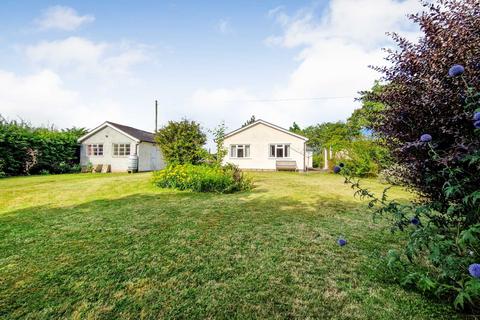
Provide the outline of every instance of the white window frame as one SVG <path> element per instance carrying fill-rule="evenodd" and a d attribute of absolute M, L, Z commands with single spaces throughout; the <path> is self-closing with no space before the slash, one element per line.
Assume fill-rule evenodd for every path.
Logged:
<path fill-rule="evenodd" d="M 87 155 L 90 156 L 103 156 L 104 154 L 104 147 L 103 143 L 90 143 L 92 144 L 87 144 Z"/>
<path fill-rule="evenodd" d="M 230 147 L 229 154 L 230 152 L 230 158 L 239 159 L 243 159 L 250 158 L 250 145 L 248 144 L 231 144 Z M 239 157 L 238 155 L 238 151 L 240 150 L 243 150 L 243 156 Z"/>
<path fill-rule="evenodd" d="M 130 156 L 131 152 L 131 144 L 129 143 L 112 143 L 112 157 L 126 157 Z M 117 147 L 117 151 L 116 153 L 115 147 Z M 122 150 L 122 152 L 119 151 Z M 128 148 L 128 153 L 127 151 Z"/>
<path fill-rule="evenodd" d="M 269 144 L 268 153 L 269 151 L 269 158 L 282 159 L 287 159 L 291 157 L 291 144 L 285 143 L 282 143 L 278 144 Z M 279 154 L 279 150 L 281 150 L 283 154 L 282 156 L 278 156 Z M 272 155 L 272 147 L 275 147 L 274 152 Z"/>

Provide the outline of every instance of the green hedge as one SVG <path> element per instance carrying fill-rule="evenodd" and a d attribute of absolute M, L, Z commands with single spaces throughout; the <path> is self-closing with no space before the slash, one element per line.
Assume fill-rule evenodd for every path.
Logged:
<path fill-rule="evenodd" d="M 0 176 L 10 176 L 45 173 L 63 173 L 76 172 L 80 170 L 79 161 L 79 147 L 77 141 L 78 138 L 85 133 L 85 129 L 79 129 L 57 130 L 53 128 L 36 128 L 24 122 L 8 121 L 0 117 Z"/>
<path fill-rule="evenodd" d="M 229 193 L 251 189 L 252 183 L 250 179 L 246 176 L 236 166 L 230 165 L 222 166 L 202 164 L 202 165 L 182 164 L 184 165 L 169 165 L 164 169 L 154 173 L 154 183 L 158 186 L 164 188 L 172 188 L 180 190 L 189 190 L 199 192 L 208 192 Z"/>

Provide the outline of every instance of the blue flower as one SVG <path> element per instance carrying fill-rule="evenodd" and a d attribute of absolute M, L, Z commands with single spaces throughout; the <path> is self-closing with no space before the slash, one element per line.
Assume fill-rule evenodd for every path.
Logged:
<path fill-rule="evenodd" d="M 420 223 L 420 219 L 418 217 L 414 217 L 410 220 L 411 224 L 412 224 L 416 226 L 418 226 Z"/>
<path fill-rule="evenodd" d="M 474 121 L 480 121 L 480 112 L 475 112 L 473 118 Z"/>
<path fill-rule="evenodd" d="M 461 65 L 455 64 L 457 65 L 454 65 L 450 68 L 448 73 L 450 77 L 454 77 L 459 76 L 463 74 L 465 70 L 463 66 Z"/>
<path fill-rule="evenodd" d="M 476 278 L 480 278 L 480 264 L 478 263 L 474 263 L 469 266 L 469 272 L 472 276 Z"/>
<path fill-rule="evenodd" d="M 336 175 L 337 174 L 341 171 L 341 167 L 339 166 L 335 166 L 333 169 L 333 171 Z"/>
<path fill-rule="evenodd" d="M 474 127 L 478 129 L 480 129 L 480 119 L 479 121 L 475 121 L 474 123 Z"/>
<path fill-rule="evenodd" d="M 342 162 L 338 164 L 340 165 L 339 166 L 342 168 L 346 165 Z"/>
<path fill-rule="evenodd" d="M 422 142 L 425 142 L 426 143 L 431 141 L 432 140 L 432 136 L 429 134 L 422 134 L 420 138 L 421 143 Z"/>
<path fill-rule="evenodd" d="M 337 240 L 338 245 L 341 246 L 345 246 L 347 244 L 347 240 L 346 240 L 342 238 L 341 238 Z"/>

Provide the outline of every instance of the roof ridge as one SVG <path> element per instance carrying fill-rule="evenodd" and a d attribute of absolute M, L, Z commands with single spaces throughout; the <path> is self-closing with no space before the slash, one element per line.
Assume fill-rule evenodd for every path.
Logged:
<path fill-rule="evenodd" d="M 133 129 L 147 133 L 151 134 L 155 134 L 152 132 L 148 131 L 141 129 L 140 129 L 130 126 L 122 124 L 109 121 L 106 121 L 106 122 L 111 124 L 115 126 L 115 125 L 129 128 Z"/>
<path fill-rule="evenodd" d="M 287 129 L 267 121 L 262 119 L 256 119 L 255 121 L 245 126 L 243 126 L 237 129 L 227 133 L 225 136 L 226 137 L 236 134 L 255 125 L 259 123 L 262 123 L 274 129 L 278 130 L 296 137 L 303 140 L 307 141 L 310 140 L 306 137 L 302 135 L 294 133 Z"/>

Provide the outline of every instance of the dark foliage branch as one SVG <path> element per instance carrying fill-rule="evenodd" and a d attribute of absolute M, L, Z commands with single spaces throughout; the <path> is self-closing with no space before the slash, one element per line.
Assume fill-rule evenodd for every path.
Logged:
<path fill-rule="evenodd" d="M 402 285 L 415 287 L 425 294 L 433 294 L 440 298 L 453 301 L 455 306 L 473 313 L 480 313 L 480 174 L 480 49 L 480 2 L 476 0 L 440 0 L 433 3 L 423 2 L 425 11 L 409 17 L 420 26 L 423 35 L 416 44 L 394 33 L 390 34 L 400 49 L 387 51 L 389 66 L 373 68 L 383 74 L 384 85 L 380 91 L 366 93 L 366 99 L 385 105 L 372 124 L 375 133 L 389 150 L 396 165 L 394 177 L 419 196 L 414 203 L 401 203 L 387 199 L 386 192 L 379 198 L 351 178 L 347 168 L 341 170 L 360 198 L 367 198 L 376 216 L 387 217 L 392 223 L 392 230 L 408 231 L 409 239 L 404 252 L 408 262 L 403 261 L 401 255 L 393 251 L 389 252 L 388 261 L 389 270 Z"/>

